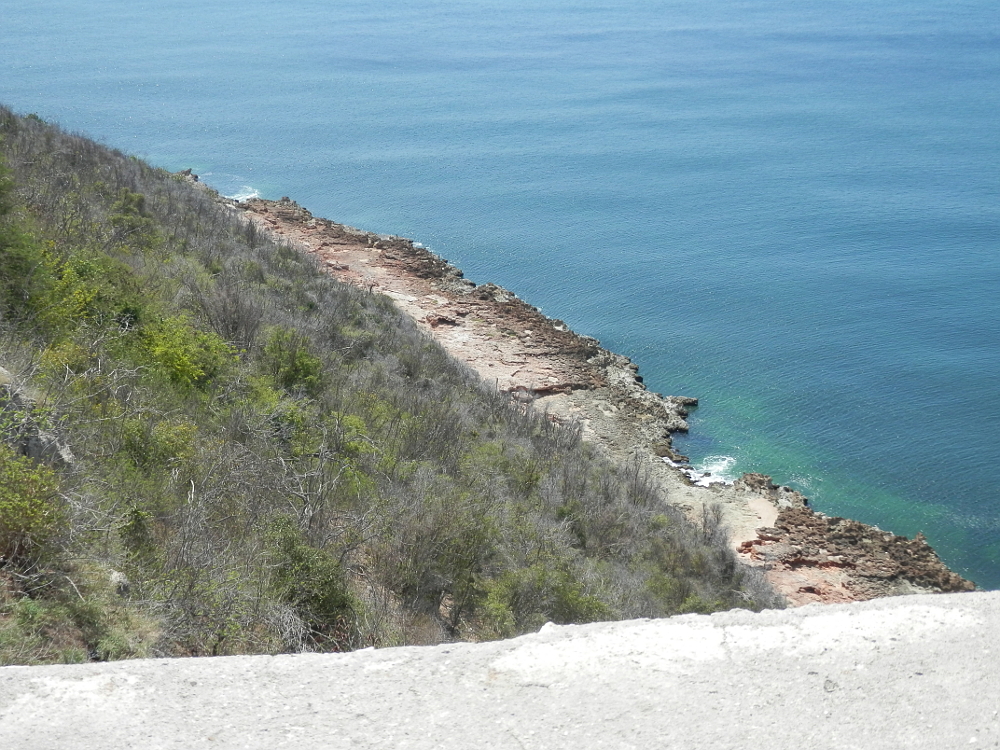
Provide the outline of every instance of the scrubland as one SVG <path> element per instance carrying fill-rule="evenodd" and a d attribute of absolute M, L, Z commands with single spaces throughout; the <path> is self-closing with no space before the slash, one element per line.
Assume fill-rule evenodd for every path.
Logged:
<path fill-rule="evenodd" d="M 663 499 L 638 465 L 610 465 L 581 440 L 578 429 L 554 424 L 542 413 L 491 388 L 417 329 L 385 296 L 334 281 L 307 256 L 264 235 L 205 188 L 37 119 L 0 109 L 0 435 L 0 664 L 169 656 L 350 650 L 361 647 L 503 638 L 535 629 L 547 621 L 567 623 L 773 606 L 777 600 L 756 572 L 737 564 L 713 515 L 693 525 Z"/>

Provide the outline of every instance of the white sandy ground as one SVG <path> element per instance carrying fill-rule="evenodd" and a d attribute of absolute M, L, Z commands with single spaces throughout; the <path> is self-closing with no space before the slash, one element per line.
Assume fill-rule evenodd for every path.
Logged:
<path fill-rule="evenodd" d="M 0 668 L 0 748 L 7 750 L 73 750 L 255 748 L 450 748 L 584 749 L 591 748 L 764 748 L 768 750 L 840 748 L 1000 748 L 1000 591 L 962 594 L 897 597 L 847 605 L 818 605 L 756 614 L 744 611 L 581 626 L 547 626 L 539 633 L 501 642 L 369 650 L 340 655 L 296 655 L 136 661 L 66 666 Z"/>

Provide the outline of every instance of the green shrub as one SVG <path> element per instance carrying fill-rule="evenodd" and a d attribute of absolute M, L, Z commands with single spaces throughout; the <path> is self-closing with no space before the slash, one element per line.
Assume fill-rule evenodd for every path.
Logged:
<path fill-rule="evenodd" d="M 274 521 L 272 532 L 272 549 L 275 586 L 280 598 L 293 607 L 310 630 L 314 644 L 326 650 L 348 650 L 356 641 L 356 619 L 359 603 L 346 584 L 346 573 L 339 561 L 328 551 L 314 547 L 306 543 L 294 521 L 286 516 L 281 516 Z"/>
<path fill-rule="evenodd" d="M 33 280 L 27 304 L 45 331 L 54 338 L 70 335 L 82 325 L 112 324 L 123 330 L 135 327 L 143 316 L 144 296 L 148 296 L 148 290 L 142 290 L 143 284 L 125 261 L 82 247 L 72 247 L 57 251 L 50 242 L 39 254 L 32 275 Z"/>
<path fill-rule="evenodd" d="M 110 229 L 108 241 L 113 245 L 145 252 L 155 247 L 160 240 L 155 223 L 146 211 L 144 195 L 122 187 L 118 193 L 118 198 L 113 204 L 108 222 Z"/>
<path fill-rule="evenodd" d="M 150 563 L 156 555 L 157 548 L 153 533 L 153 515 L 148 511 L 132 505 L 117 524 L 117 530 L 125 551 L 127 562 L 132 566 L 140 566 Z"/>
<path fill-rule="evenodd" d="M 79 663 L 87 660 L 87 651 L 71 615 L 63 604 L 22 597 L 12 601 L 0 602 L 0 665 L 51 663 Z"/>
<path fill-rule="evenodd" d="M 0 159 L 0 318 L 24 319 L 30 307 L 30 301 L 39 283 L 39 276 L 44 274 L 41 249 L 38 244 L 11 215 L 13 211 L 15 197 L 10 173 Z"/>
<path fill-rule="evenodd" d="M 51 663 L 80 663 L 91 659 L 102 660 L 122 659 L 148 655 L 149 624 L 132 615 L 119 605 L 111 604 L 106 597 L 84 589 L 86 596 L 68 585 L 58 588 L 50 587 L 45 596 L 0 597 L 0 665 Z"/>
<path fill-rule="evenodd" d="M 521 447 L 500 441 L 477 443 L 461 457 L 460 464 L 463 474 L 474 477 L 478 476 L 493 477 L 506 481 L 512 494 L 521 497 L 530 495 L 536 488 L 543 475 L 543 465 L 537 458 Z"/>
<path fill-rule="evenodd" d="M 482 604 L 483 618 L 496 637 L 508 637 L 539 627 L 548 621 L 561 624 L 590 622 L 615 618 L 611 607 L 596 596 L 588 593 L 583 583 L 577 579 L 566 565 L 553 560 L 552 564 L 540 562 L 524 568 L 509 571 L 498 577 L 480 584 L 484 593 Z"/>
<path fill-rule="evenodd" d="M 148 469 L 157 466 L 169 466 L 190 457 L 195 452 L 198 433 L 197 426 L 188 421 L 172 420 L 155 421 L 136 417 L 125 420 L 122 430 L 122 448 L 138 467 Z"/>
<path fill-rule="evenodd" d="M 198 328 L 184 315 L 164 318 L 142 328 L 142 338 L 147 352 L 169 379 L 178 384 L 203 388 L 235 360 L 235 354 L 231 347 L 217 335 Z"/>
<path fill-rule="evenodd" d="M 300 390 L 310 394 L 316 394 L 322 385 L 323 377 L 323 361 L 312 352 L 309 338 L 296 331 L 277 327 L 271 330 L 264 348 L 263 357 L 265 366 L 280 387 L 292 392 Z"/>
<path fill-rule="evenodd" d="M 55 381 L 62 380 L 66 372 L 77 375 L 85 372 L 93 366 L 96 360 L 93 352 L 85 346 L 71 339 L 66 339 L 45 349 L 41 354 L 40 361 L 42 372 Z"/>
<path fill-rule="evenodd" d="M 55 540 L 64 527 L 66 516 L 58 494 L 58 481 L 53 471 L 24 457 L 18 456 L 6 445 L 0 445 L 0 563 L 17 567 L 28 567 L 46 546 Z"/>

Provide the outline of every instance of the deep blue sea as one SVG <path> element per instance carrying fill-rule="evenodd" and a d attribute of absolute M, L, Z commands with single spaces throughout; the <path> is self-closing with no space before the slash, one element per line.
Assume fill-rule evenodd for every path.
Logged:
<path fill-rule="evenodd" d="M 291 196 L 315 214 L 370 230 L 413 237 L 458 265 L 476 282 L 494 281 L 636 361 L 653 391 L 700 397 L 690 436 L 676 441 L 696 462 L 730 476 L 754 469 L 800 489 L 825 513 L 850 516 L 908 536 L 923 530 L 948 564 L 986 588 L 1000 588 L 1000 8 L 994 0 L 677 0 L 673 1 L 357 0 L 34 0 L 0 6 L 0 101 L 174 170 L 190 167 L 226 195 Z"/>

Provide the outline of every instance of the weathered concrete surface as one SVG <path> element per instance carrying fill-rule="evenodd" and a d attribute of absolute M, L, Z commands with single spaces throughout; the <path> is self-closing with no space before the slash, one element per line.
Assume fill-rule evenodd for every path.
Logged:
<path fill-rule="evenodd" d="M 52 667 L 0 668 L 0 748 L 7 750 L 154 748 L 650 748 L 937 748 L 1000 747 L 1000 592 L 900 597 L 846 605 L 818 606 L 756 614 L 736 611 L 714 615 L 565 627 L 547 626 L 543 632 L 504 642 L 356 652 L 352 654 L 139 661 Z"/>

